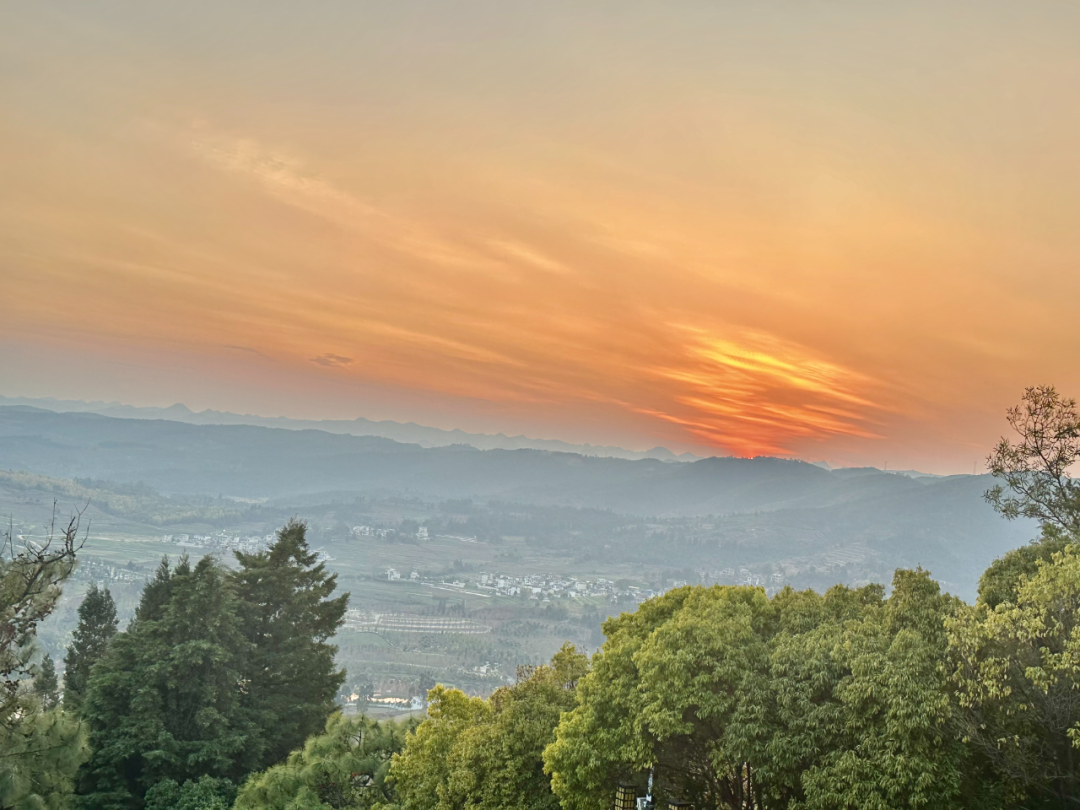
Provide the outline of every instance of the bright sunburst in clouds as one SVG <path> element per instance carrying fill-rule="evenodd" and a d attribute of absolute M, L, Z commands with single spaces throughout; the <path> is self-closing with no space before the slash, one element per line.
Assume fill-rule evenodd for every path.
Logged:
<path fill-rule="evenodd" d="M 372 417 L 584 441 L 750 455 L 766 453 L 947 471 L 967 470 L 1001 431 L 1001 413 L 1028 383 L 1053 382 L 1068 393 L 1080 388 L 1072 301 L 1080 294 L 1080 173 L 1074 146 L 1080 123 L 1072 98 L 1080 73 L 1078 12 L 1066 7 L 1023 12 L 1008 4 L 838 8 L 623 4 L 616 10 L 570 4 L 444 4 L 404 2 L 383 7 L 331 4 L 318 9 L 194 3 L 178 8 L 100 4 L 25 6 L 0 33 L 0 88 L 8 114 L 0 133 L 0 278 L 5 304 L 0 394 L 111 399 L 313 417 Z"/>
<path fill-rule="evenodd" d="M 714 337 L 696 329 L 688 330 L 687 350 L 682 367 L 661 369 L 657 372 L 673 382 L 674 402 L 683 407 L 663 412 L 647 412 L 680 425 L 710 445 L 726 446 L 739 455 L 792 454 L 807 439 L 822 441 L 838 436 L 872 439 L 883 438 L 870 428 L 881 407 L 867 399 L 871 388 L 880 388 L 872 379 L 813 356 L 804 348 L 785 343 L 770 335 L 744 335 L 739 342 Z"/>

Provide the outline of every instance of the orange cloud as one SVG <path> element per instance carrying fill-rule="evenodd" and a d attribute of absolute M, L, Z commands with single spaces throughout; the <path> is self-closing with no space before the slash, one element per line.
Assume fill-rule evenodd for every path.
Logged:
<path fill-rule="evenodd" d="M 672 404 L 668 411 L 641 408 L 641 412 L 677 424 L 712 446 L 726 448 L 738 455 L 794 454 L 809 441 L 821 442 L 835 436 L 877 439 L 882 437 L 871 428 L 884 408 L 867 398 L 877 383 L 866 376 L 820 358 L 814 352 L 767 334 L 745 332 L 736 340 L 718 337 L 698 328 L 676 326 L 676 331 L 686 336 L 687 342 L 678 366 L 655 368 L 652 372 L 670 382 Z"/>
<path fill-rule="evenodd" d="M 193 6 L 179 25 L 168 5 L 149 6 L 138 24 L 100 17 L 90 4 L 61 13 L 26 4 L 13 15 L 0 92 L 10 102 L 0 136 L 0 276 L 5 306 L 0 332 L 6 346 L 63 344 L 99 389 L 84 395 L 11 348 L 0 359 L 9 392 L 114 398 L 110 385 L 151 386 L 157 399 L 273 413 L 289 395 L 306 413 L 412 419 L 479 429 L 649 447 L 806 455 L 853 463 L 895 463 L 965 471 L 1001 430 L 1001 412 L 1031 380 L 1054 380 L 1066 392 L 1080 387 L 1073 302 L 1080 296 L 1076 151 L 1080 114 L 1049 99 L 1070 97 L 1080 64 L 1070 21 L 1025 25 L 1022 41 L 1002 18 L 979 17 L 977 38 L 964 14 L 928 14 L 873 3 L 835 14 L 805 4 L 781 18 L 749 8 L 734 14 L 704 5 L 634 9 L 613 26 L 609 14 L 576 6 L 572 14 L 549 4 L 508 4 L 491 29 L 431 5 L 439 25 L 417 26 L 408 6 L 389 5 L 375 26 L 361 3 L 342 9 L 340 27 L 296 9 L 260 19 L 259 37 L 249 37 L 249 17 L 225 10 L 210 25 Z M 116 359 L 138 349 L 152 372 L 129 382 Z M 1012 53 L 1008 66 L 987 55 Z"/>

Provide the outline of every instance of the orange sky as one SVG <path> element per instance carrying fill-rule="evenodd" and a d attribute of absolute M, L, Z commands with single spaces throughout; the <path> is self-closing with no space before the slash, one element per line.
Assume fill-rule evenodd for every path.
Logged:
<path fill-rule="evenodd" d="M 368 417 L 569 440 L 747 455 L 768 454 L 946 472 L 970 471 L 1004 429 L 1003 411 L 1029 385 L 1047 382 L 1080 394 L 1080 226 L 1080 7 L 1067 3 L 416 3 L 392 3 L 32 3 L 6 13 L 0 41 L 0 394 L 111 400 L 307 417 Z"/>

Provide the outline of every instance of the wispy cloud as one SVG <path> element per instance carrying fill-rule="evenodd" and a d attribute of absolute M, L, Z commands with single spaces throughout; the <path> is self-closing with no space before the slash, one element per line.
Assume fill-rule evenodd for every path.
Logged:
<path fill-rule="evenodd" d="M 191 140 L 187 145 L 191 153 L 207 164 L 253 181 L 277 201 L 328 221 L 399 252 L 437 264 L 479 269 L 492 264 L 490 259 L 435 232 L 421 223 L 396 215 L 338 186 L 309 169 L 301 158 L 267 146 L 252 138 L 209 135 Z"/>
<path fill-rule="evenodd" d="M 223 344 L 221 348 L 252 354 L 265 359 L 270 359 L 266 354 L 254 348 L 241 345 Z"/>
<path fill-rule="evenodd" d="M 492 239 L 486 243 L 498 252 L 507 256 L 519 265 L 523 263 L 529 267 L 560 275 L 568 275 L 572 272 L 570 267 L 548 256 L 536 249 L 520 242 L 506 239 Z"/>
<path fill-rule="evenodd" d="M 351 365 L 355 361 L 351 358 L 330 353 L 328 353 L 317 357 L 311 358 L 310 362 L 329 368 L 338 368 L 344 366 Z"/>
<path fill-rule="evenodd" d="M 733 337 L 691 327 L 675 326 L 686 338 L 684 354 L 666 366 L 654 368 L 653 373 L 670 384 L 670 399 L 667 407 L 632 408 L 637 412 L 678 425 L 705 443 L 726 448 L 739 455 L 792 454 L 805 444 L 840 436 L 874 439 L 880 437 L 873 427 L 885 407 L 871 398 L 873 390 L 880 387 L 875 380 L 823 358 L 805 347 L 764 333 L 744 331 Z"/>

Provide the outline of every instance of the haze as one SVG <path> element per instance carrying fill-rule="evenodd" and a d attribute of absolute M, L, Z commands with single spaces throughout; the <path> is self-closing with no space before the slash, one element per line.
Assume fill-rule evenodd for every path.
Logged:
<path fill-rule="evenodd" d="M 940 3 L 397 3 L 33 3 L 7 6 L 0 36 L 0 375 L 5 395 L 113 400 L 297 417 L 413 420 L 437 427 L 709 454 L 772 455 L 967 473 L 1003 430 L 1002 413 L 1028 385 L 1051 381 L 1067 394 L 1080 389 L 1080 333 L 1075 327 L 1080 255 L 1080 109 L 1072 102 L 1080 75 L 1080 10 L 1074 4 Z"/>

